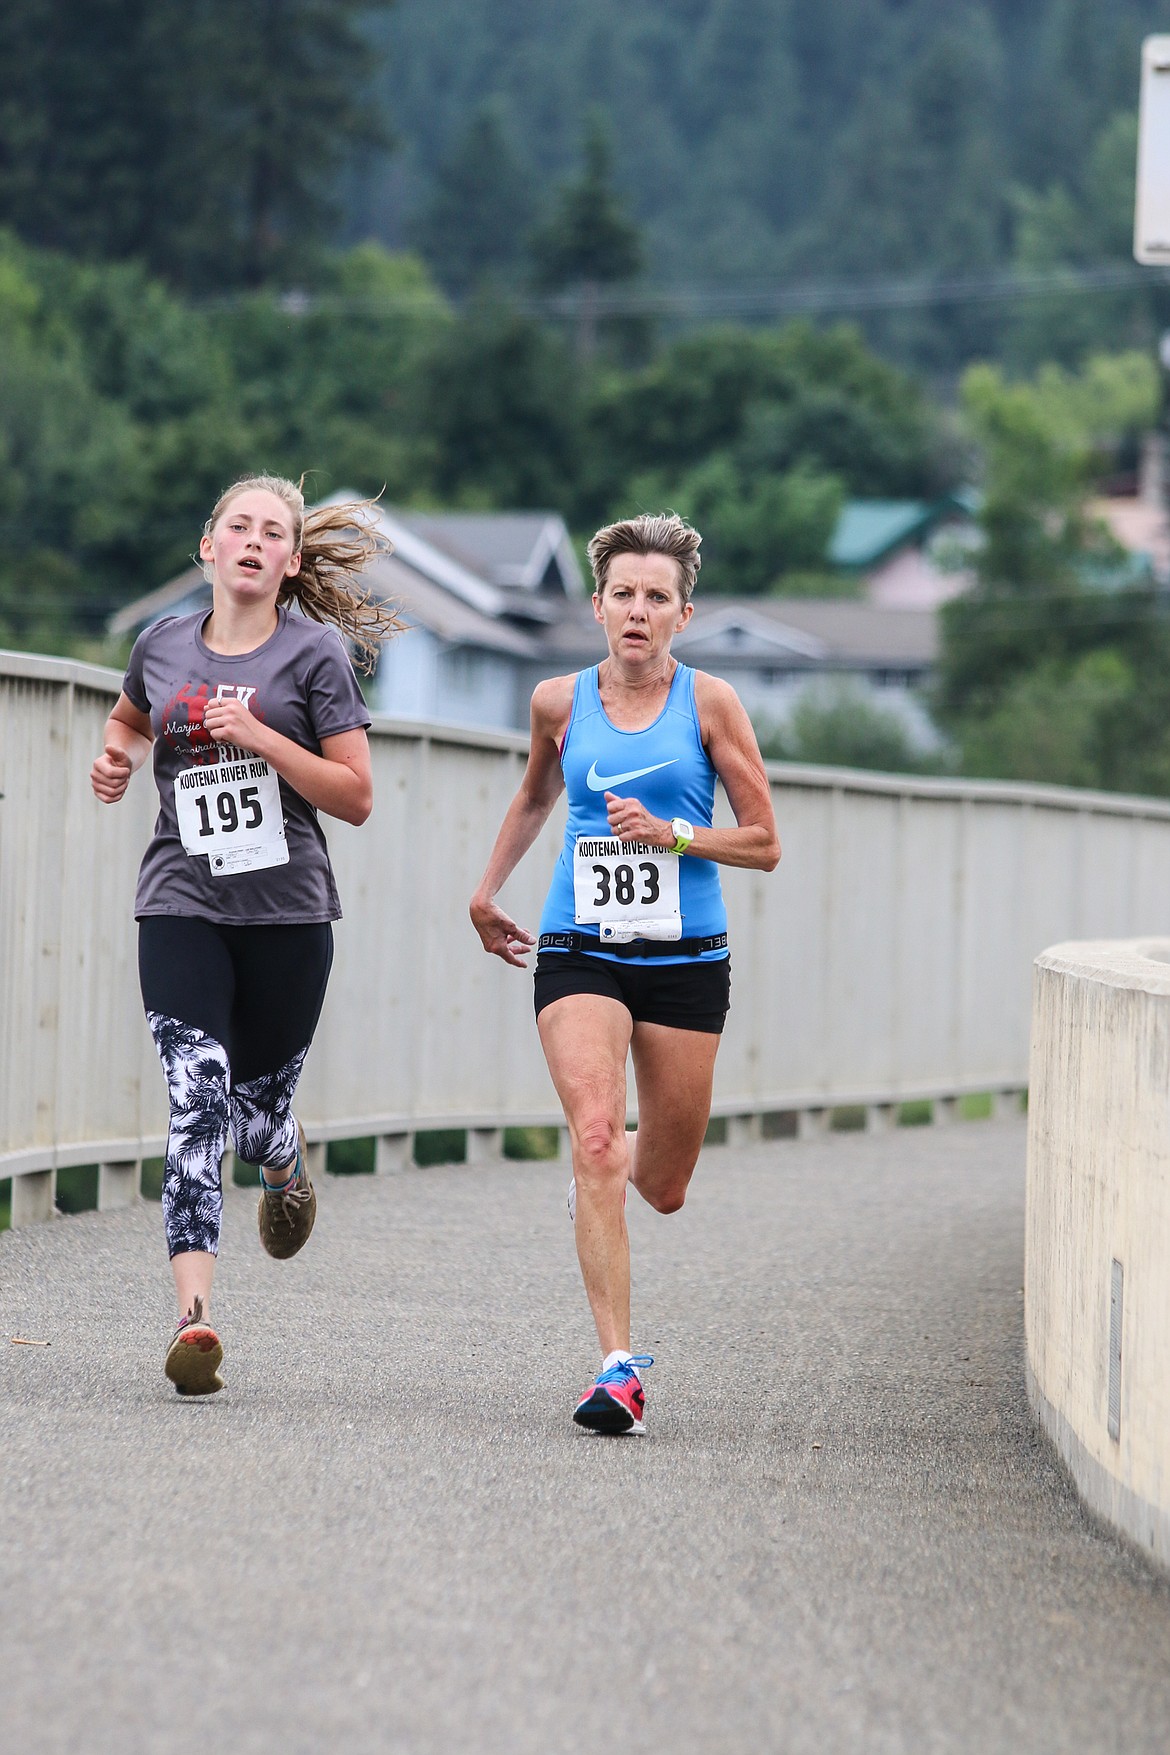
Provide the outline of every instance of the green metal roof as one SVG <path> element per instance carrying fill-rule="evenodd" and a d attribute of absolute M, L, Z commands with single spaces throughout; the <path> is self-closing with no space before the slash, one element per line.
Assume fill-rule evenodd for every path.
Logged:
<path fill-rule="evenodd" d="M 848 500 L 843 507 L 826 556 L 831 565 L 849 568 L 873 567 L 893 550 L 909 542 L 926 537 L 935 523 L 958 514 L 972 517 L 978 503 L 972 494 L 961 491 L 936 501 L 914 500 Z"/>
<path fill-rule="evenodd" d="M 831 564 L 846 567 L 863 567 L 873 565 L 893 549 L 914 538 L 932 521 L 936 510 L 929 501 L 855 500 L 846 502 L 842 509 L 829 547 L 828 558 Z"/>

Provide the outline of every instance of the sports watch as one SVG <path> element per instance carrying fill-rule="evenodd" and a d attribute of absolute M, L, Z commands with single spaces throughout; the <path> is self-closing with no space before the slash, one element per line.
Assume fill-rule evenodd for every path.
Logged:
<path fill-rule="evenodd" d="M 671 851 L 677 855 L 684 854 L 693 841 L 695 832 L 692 824 L 682 817 L 676 817 L 670 821 L 670 829 L 675 838 L 675 842 Z"/>

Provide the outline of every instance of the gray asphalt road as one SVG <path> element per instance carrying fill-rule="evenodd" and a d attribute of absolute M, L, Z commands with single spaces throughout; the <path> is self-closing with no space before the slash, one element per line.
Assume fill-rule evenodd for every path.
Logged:
<path fill-rule="evenodd" d="M 262 1256 L 249 1193 L 229 1195 L 216 1313 L 227 1347 L 227 1390 L 205 1403 L 179 1403 L 160 1374 L 171 1318 L 158 1208 L 76 1218 L 0 1238 L 0 1731 L 9 1755 L 343 1750 L 544 1755 L 616 1744 L 635 1751 L 1165 1751 L 1170 1741 L 1170 1588 L 1087 1521 L 1032 1425 L 1022 1390 L 1023 1129 L 991 1122 L 706 1154 L 685 1212 L 665 1220 L 632 1200 L 637 1346 L 653 1352 L 646 1439 L 602 1440 L 576 1431 L 568 1413 L 595 1366 L 563 1202 L 564 1166 L 507 1165 L 327 1182 L 311 1246 L 289 1265 Z M 10 1334 L 52 1339 L 47 1349 L 7 1346 Z"/>

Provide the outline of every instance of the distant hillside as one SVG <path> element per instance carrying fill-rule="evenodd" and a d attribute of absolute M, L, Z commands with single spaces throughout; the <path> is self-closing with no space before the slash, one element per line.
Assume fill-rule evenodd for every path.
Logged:
<path fill-rule="evenodd" d="M 589 0 L 400 0 L 374 28 L 389 52 L 380 91 L 400 149 L 352 189 L 351 227 L 395 244 L 418 240 L 439 167 L 451 161 L 485 103 L 502 131 L 534 211 L 576 163 L 584 116 L 598 105 L 611 123 L 616 178 L 645 234 L 651 280 L 744 286 L 763 277 L 968 275 L 1044 254 L 1055 200 L 1084 255 L 1086 227 L 1103 229 L 1093 201 L 1118 223 L 1094 245 L 1095 260 L 1123 249 L 1129 226 L 1132 123 L 1117 122 L 1136 107 L 1140 39 L 1170 19 L 1154 0 Z M 1112 183 L 1103 186 L 1100 162 L 1113 139 Z M 978 311 L 946 319 L 951 328 L 988 321 Z M 979 336 L 950 336 L 961 352 L 977 348 Z M 516 229 L 528 208 L 518 199 Z"/>

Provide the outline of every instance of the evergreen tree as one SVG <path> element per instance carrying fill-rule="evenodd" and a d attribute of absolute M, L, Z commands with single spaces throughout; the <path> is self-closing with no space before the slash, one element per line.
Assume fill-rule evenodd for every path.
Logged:
<path fill-rule="evenodd" d="M 463 295 L 488 279 L 506 282 L 517 278 L 524 260 L 527 237 L 535 218 L 535 199 L 531 179 L 512 145 L 500 103 L 483 104 L 436 171 L 429 198 L 413 229 L 416 243 L 443 286 L 455 295 Z"/>
<path fill-rule="evenodd" d="M 390 0 L 8 0 L 0 16 L 0 219 L 29 241 L 89 257 L 138 258 L 176 284 L 195 287 L 253 283 L 296 264 L 331 222 L 331 181 L 350 147 L 383 135 L 364 93 L 370 53 L 360 27 L 366 15 Z"/>
<path fill-rule="evenodd" d="M 560 186 L 551 217 L 532 235 L 531 250 L 536 285 L 546 292 L 572 291 L 578 295 L 578 350 L 580 358 L 590 358 L 596 347 L 600 289 L 633 280 L 643 266 L 639 230 L 627 216 L 612 184 L 612 156 L 603 116 L 594 110 L 586 120 L 583 148 L 583 165 L 579 176 Z"/>
<path fill-rule="evenodd" d="M 418 403 L 425 441 L 434 460 L 430 489 L 441 500 L 473 506 L 543 508 L 569 505 L 579 466 L 580 427 L 577 374 L 558 336 L 494 298 L 482 298 L 437 341 L 422 367 Z"/>
<path fill-rule="evenodd" d="M 1112 116 L 1135 108 L 1140 37 L 1165 25 L 1165 0 L 814 0 L 591 0 L 588 7 L 547 6 L 535 0 L 401 0 L 378 28 L 396 75 L 385 88 L 407 147 L 386 189 L 409 189 L 416 209 L 477 104 L 493 93 L 524 123 L 524 154 L 540 192 L 558 189 L 573 158 L 572 123 L 602 93 L 617 183 L 636 203 L 648 280 L 675 288 L 727 289 L 728 313 L 758 293 L 797 282 L 847 281 L 851 293 L 876 280 L 954 281 L 991 277 L 1013 263 L 1019 189 L 1036 199 L 1061 189 L 1077 208 L 1088 194 L 1093 146 Z M 971 358 L 997 357 L 1012 326 L 1001 301 L 948 298 L 860 317 L 868 336 L 887 352 L 948 376 Z M 1114 347 L 1112 305 L 1088 298 L 1083 347 Z"/>

